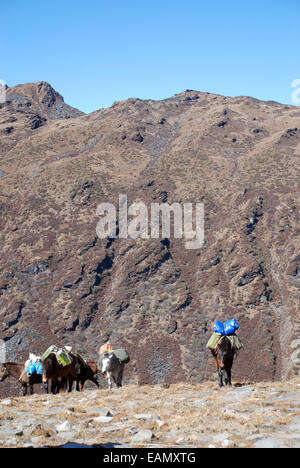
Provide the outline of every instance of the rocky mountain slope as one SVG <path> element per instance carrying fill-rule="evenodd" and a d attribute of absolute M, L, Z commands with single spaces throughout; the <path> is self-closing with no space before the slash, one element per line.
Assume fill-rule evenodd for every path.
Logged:
<path fill-rule="evenodd" d="M 44 81 L 7 89 L 7 102 L 0 105 L 0 338 L 5 340 L 8 360 L 23 361 L 29 350 L 41 353 L 51 344 L 68 344 L 90 358 L 96 358 L 99 347 L 108 337 L 116 345 L 126 346 L 131 356 L 125 378 L 129 383 L 200 382 L 212 377 L 215 371 L 211 356 L 205 348 L 216 319 L 225 320 L 234 316 L 240 324 L 239 335 L 244 345 L 232 374 L 242 381 L 279 380 L 297 375 L 300 367 L 300 323 L 299 306 L 300 270 L 299 231 L 300 209 L 299 202 L 300 108 L 272 102 L 264 102 L 248 97 L 232 98 L 190 90 L 161 101 L 129 99 L 87 115 L 65 104 L 62 97 Z M 111 202 L 117 207 L 119 194 L 127 194 L 129 206 L 133 201 L 168 203 L 203 202 L 205 211 L 205 243 L 201 249 L 185 250 L 184 239 L 101 239 L 96 236 L 97 206 L 102 202 Z M 12 392 L 5 382 L 2 392 Z"/>

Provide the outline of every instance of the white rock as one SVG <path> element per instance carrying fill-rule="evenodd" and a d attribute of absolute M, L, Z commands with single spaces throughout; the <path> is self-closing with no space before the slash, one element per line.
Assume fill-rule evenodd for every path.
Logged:
<path fill-rule="evenodd" d="M 155 421 L 157 424 L 160 429 L 165 423 L 165 422 L 159 419 L 156 419 Z"/>
<path fill-rule="evenodd" d="M 214 436 L 213 438 L 213 442 L 217 443 L 218 442 L 222 443 L 224 440 L 228 439 L 229 435 L 229 433 L 225 432 L 224 433 L 220 433 Z"/>
<path fill-rule="evenodd" d="M 176 440 L 176 444 L 177 444 L 181 445 L 187 443 L 189 441 L 189 437 L 181 437 L 183 438 L 178 438 L 180 439 Z"/>
<path fill-rule="evenodd" d="M 255 442 L 254 445 L 255 448 L 280 448 L 280 443 L 277 439 L 271 438 L 269 438 L 265 437 L 267 438 L 262 438 Z"/>
<path fill-rule="evenodd" d="M 234 442 L 232 440 L 228 439 L 224 439 L 221 444 L 222 447 L 226 448 L 230 448 L 234 447 Z"/>
<path fill-rule="evenodd" d="M 150 421 L 152 419 L 152 415 L 150 414 L 136 414 L 133 416 L 137 419 L 142 419 L 148 421 Z"/>
<path fill-rule="evenodd" d="M 9 398 L 2 400 L 1 403 L 3 405 L 10 405 L 11 403 L 11 399 Z"/>
<path fill-rule="evenodd" d="M 140 443 L 149 442 L 154 436 L 154 435 L 151 430 L 140 430 L 133 436 L 131 442 L 136 444 Z"/>
<path fill-rule="evenodd" d="M 103 423 L 108 423 L 112 421 L 113 417 L 107 416 L 100 416 L 93 418 L 93 421 Z"/>
<path fill-rule="evenodd" d="M 58 432 L 62 432 L 69 431 L 70 429 L 70 425 L 69 421 L 66 421 L 62 423 L 55 426 L 55 430 Z"/>

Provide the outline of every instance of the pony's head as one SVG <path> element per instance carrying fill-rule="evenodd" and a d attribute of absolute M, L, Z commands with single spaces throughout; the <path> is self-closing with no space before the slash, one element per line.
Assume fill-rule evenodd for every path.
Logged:
<path fill-rule="evenodd" d="M 111 365 L 113 358 L 114 355 L 111 353 L 105 353 L 102 361 L 102 365 L 101 372 L 104 373 L 105 373 L 111 370 Z"/>

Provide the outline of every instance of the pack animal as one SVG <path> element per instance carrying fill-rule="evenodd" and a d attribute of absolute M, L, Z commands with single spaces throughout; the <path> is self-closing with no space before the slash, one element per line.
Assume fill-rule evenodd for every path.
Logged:
<path fill-rule="evenodd" d="M 236 349 L 229 338 L 227 336 L 223 336 L 218 343 L 215 349 L 211 350 L 211 351 L 216 363 L 218 376 L 219 380 L 219 387 L 223 387 L 223 376 L 225 381 L 225 384 L 231 386 L 231 371 L 234 357 L 236 353 Z"/>
<path fill-rule="evenodd" d="M 98 371 L 96 362 L 92 361 L 86 361 L 78 354 L 77 354 L 73 357 L 75 357 L 75 368 L 77 376 L 76 379 L 76 390 L 78 391 L 82 391 L 85 383 L 88 380 L 92 381 L 99 389 L 99 385 L 98 382 L 95 377 Z"/>
<path fill-rule="evenodd" d="M 104 353 L 103 357 L 102 362 L 101 372 L 107 377 L 109 390 L 112 388 L 112 380 L 115 384 L 117 388 L 122 386 L 122 380 L 124 368 L 124 363 L 120 362 L 113 352 L 109 353 Z"/>
<path fill-rule="evenodd" d="M 21 384 L 23 388 L 23 395 L 26 396 L 28 391 L 29 386 L 31 396 L 33 393 L 33 384 L 42 384 L 42 375 L 35 374 L 35 375 L 27 375 L 24 368 L 24 364 L 17 363 L 13 362 L 7 362 L 0 365 L 0 382 L 3 382 L 7 377 L 11 376 L 17 379 Z"/>
<path fill-rule="evenodd" d="M 55 394 L 58 392 L 61 387 L 61 382 L 66 379 L 68 382 L 68 391 L 71 392 L 73 383 L 77 378 L 77 374 L 76 365 L 77 361 L 75 357 L 71 354 L 71 363 L 65 366 L 58 363 L 55 353 L 50 353 L 43 362 L 43 368 L 42 379 L 46 393 L 49 393 L 49 383 L 51 380 L 51 392 Z"/>

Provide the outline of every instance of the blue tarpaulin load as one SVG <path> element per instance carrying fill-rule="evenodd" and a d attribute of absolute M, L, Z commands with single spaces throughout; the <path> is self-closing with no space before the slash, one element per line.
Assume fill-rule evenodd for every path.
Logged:
<path fill-rule="evenodd" d="M 229 337 L 233 347 L 237 350 L 240 350 L 243 346 L 237 335 L 235 335 L 235 331 L 239 328 L 238 322 L 233 318 L 223 323 L 217 320 L 213 329 L 214 333 L 210 338 L 206 346 L 206 347 L 214 351 L 225 335 Z"/>
<path fill-rule="evenodd" d="M 40 362 L 30 362 L 26 370 L 26 373 L 29 375 L 41 375 L 42 373 L 42 366 Z"/>
<path fill-rule="evenodd" d="M 239 327 L 239 326 L 235 318 L 232 318 L 224 323 L 224 333 L 225 335 L 229 335 L 235 333 L 235 332 Z"/>
<path fill-rule="evenodd" d="M 217 333 L 221 334 L 222 336 L 224 333 L 224 326 L 222 322 L 218 321 L 216 321 L 216 323 L 213 329 L 214 332 Z"/>
<path fill-rule="evenodd" d="M 235 318 L 233 318 L 228 320 L 223 324 L 222 322 L 218 321 L 216 321 L 216 323 L 213 329 L 214 332 L 223 335 L 230 335 L 234 333 L 239 327 L 238 323 Z"/>

